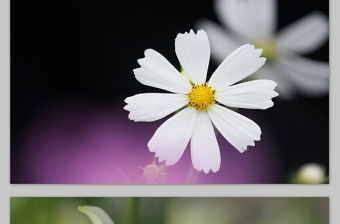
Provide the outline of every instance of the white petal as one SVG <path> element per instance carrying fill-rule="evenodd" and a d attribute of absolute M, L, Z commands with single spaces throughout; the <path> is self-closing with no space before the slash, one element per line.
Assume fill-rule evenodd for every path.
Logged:
<path fill-rule="evenodd" d="M 178 34 L 175 40 L 175 51 L 180 63 L 184 70 L 192 80 L 196 84 L 200 84 L 205 83 L 210 57 L 210 50 L 209 41 L 206 33 L 202 30 L 197 31 L 197 35 L 191 29 L 190 33 Z"/>
<path fill-rule="evenodd" d="M 89 217 L 93 224 L 114 224 L 110 217 L 107 215 L 105 211 L 98 207 L 92 206 L 78 206 L 78 210 L 84 213 L 85 214 Z"/>
<path fill-rule="evenodd" d="M 330 74 L 329 65 L 327 62 L 322 62 L 300 57 L 296 55 L 294 57 L 292 54 L 288 57 L 284 57 L 280 58 L 279 62 L 284 66 L 288 76 L 295 84 L 299 91 L 308 95 L 313 95 L 318 96 L 316 95 L 324 94 L 329 92 L 329 72 Z"/>
<path fill-rule="evenodd" d="M 157 130 L 151 139 L 148 144 L 149 150 L 156 153 L 155 156 L 159 158 L 159 162 L 166 161 L 166 165 L 173 165 L 179 160 L 183 153 L 190 139 L 194 127 L 196 114 L 196 110 L 192 107 L 189 107 L 184 109 L 163 123 Z"/>
<path fill-rule="evenodd" d="M 262 79 L 268 79 L 273 81 L 278 84 L 277 85 L 275 89 L 279 94 L 278 98 L 282 98 L 286 100 L 292 100 L 294 97 L 294 92 L 295 86 L 294 84 L 287 74 L 284 67 L 278 63 L 277 62 L 273 62 L 273 63 L 263 66 L 258 72 L 258 77 Z"/>
<path fill-rule="evenodd" d="M 170 91 L 170 92 L 179 93 L 185 94 L 189 92 L 191 88 L 191 85 L 188 80 L 167 61 L 162 55 L 155 51 L 151 49 L 147 49 L 145 52 L 145 58 L 139 59 L 138 62 L 141 67 L 133 70 L 135 75 L 136 79 L 142 83 L 142 84 L 158 88 Z"/>
<path fill-rule="evenodd" d="M 147 93 L 135 95 L 131 97 L 126 98 L 125 101 L 127 104 L 124 108 L 125 110 L 130 111 L 129 115 L 129 119 L 136 121 L 154 121 L 160 119 L 181 108 L 188 103 L 188 96 L 181 94 L 159 93 Z"/>
<path fill-rule="evenodd" d="M 232 107 L 254 109 L 266 109 L 273 106 L 272 98 L 278 95 L 274 90 L 277 85 L 276 83 L 270 80 L 254 80 L 256 81 L 251 81 L 235 85 L 228 88 L 222 91 L 217 91 L 215 95 L 215 99 L 219 102 L 225 105 Z"/>
<path fill-rule="evenodd" d="M 261 39 L 270 36 L 274 32 L 277 20 L 276 19 L 276 1 L 274 0 L 232 0 L 215 0 L 215 10 L 222 23 L 240 35 L 252 39 Z"/>
<path fill-rule="evenodd" d="M 254 140 L 260 140 L 261 130 L 259 126 L 251 120 L 233 111 L 221 106 L 215 104 L 210 107 L 208 111 L 210 118 L 215 126 L 224 137 L 232 145 L 241 153 L 247 150 L 248 145 L 254 146 Z"/>
<path fill-rule="evenodd" d="M 329 33 L 329 27 L 327 17 L 320 13 L 311 13 L 287 27 L 281 30 L 278 34 L 278 46 L 282 49 L 287 49 L 294 52 L 304 54 L 309 53 L 313 51 L 319 47 L 328 39 Z"/>
<path fill-rule="evenodd" d="M 230 54 L 221 64 L 212 75 L 209 81 L 209 85 L 216 90 L 221 90 L 245 78 L 255 72 L 265 63 L 266 59 L 261 57 L 262 49 L 255 49 L 254 45 L 247 44 L 240 47 Z"/>
<path fill-rule="evenodd" d="M 191 155 L 194 168 L 201 172 L 202 168 L 204 172 L 207 173 L 211 170 L 216 173 L 219 170 L 221 162 L 221 158 L 218 144 L 214 130 L 208 114 L 206 111 L 201 111 L 197 113 L 196 118 L 195 126 L 193 132 L 191 140 Z"/>
<path fill-rule="evenodd" d="M 212 57 L 217 63 L 221 63 L 226 57 L 240 46 L 248 42 L 239 38 L 234 37 L 233 34 L 224 30 L 218 25 L 214 23 L 207 20 L 199 20 L 195 26 L 199 29 L 204 29 L 207 34 L 209 39 L 211 49 Z"/>

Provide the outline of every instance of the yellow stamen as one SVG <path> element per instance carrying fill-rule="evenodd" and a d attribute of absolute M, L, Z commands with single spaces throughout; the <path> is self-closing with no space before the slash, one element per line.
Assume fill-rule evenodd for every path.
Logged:
<path fill-rule="evenodd" d="M 189 102 L 188 105 L 196 108 L 196 110 L 207 110 L 214 102 L 215 104 L 215 97 L 214 99 L 215 90 L 214 90 L 205 83 L 205 84 L 198 85 L 194 85 L 192 88 L 191 92 L 187 94 L 189 98 Z"/>

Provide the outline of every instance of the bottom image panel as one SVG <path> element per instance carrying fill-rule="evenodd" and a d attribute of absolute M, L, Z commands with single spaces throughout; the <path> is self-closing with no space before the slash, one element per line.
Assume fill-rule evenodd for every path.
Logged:
<path fill-rule="evenodd" d="M 47 224 L 130 224 L 208 224 L 206 223 L 218 224 L 325 224 L 329 223 L 329 198 L 325 197 L 298 197 L 286 198 L 280 197 L 276 198 L 272 197 L 174 197 L 165 198 L 147 197 L 133 197 L 129 198 L 125 197 L 102 198 L 86 197 L 69 198 L 55 197 L 12 197 L 10 200 L 10 213 L 11 224 Z"/>

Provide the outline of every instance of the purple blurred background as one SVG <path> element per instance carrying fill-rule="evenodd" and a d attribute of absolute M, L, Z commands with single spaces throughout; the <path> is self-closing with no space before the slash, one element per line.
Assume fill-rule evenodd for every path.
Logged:
<path fill-rule="evenodd" d="M 98 106 L 82 100 L 68 99 L 53 103 L 53 105 L 46 108 L 41 116 L 24 136 L 20 145 L 21 157 L 21 168 L 26 174 L 16 181 L 23 183 L 94 184 L 142 184 L 149 183 L 143 176 L 143 170 L 140 168 L 152 163 L 154 153 L 148 152 L 147 143 L 155 131 L 165 119 L 155 122 L 144 122 L 136 123 L 128 119 L 127 112 L 122 109 L 123 105 L 110 107 Z M 255 147 L 249 147 L 247 152 L 241 154 L 234 148 L 220 135 L 218 136 L 222 157 L 221 169 L 215 174 L 211 173 L 207 174 L 193 170 L 191 161 L 189 147 L 185 151 L 184 155 L 177 164 L 166 168 L 166 174 L 165 183 L 170 184 L 217 183 L 271 183 L 279 181 L 280 172 L 279 158 L 277 158 L 275 146 L 269 141 L 270 133 L 262 125 L 264 140 L 257 142 Z"/>

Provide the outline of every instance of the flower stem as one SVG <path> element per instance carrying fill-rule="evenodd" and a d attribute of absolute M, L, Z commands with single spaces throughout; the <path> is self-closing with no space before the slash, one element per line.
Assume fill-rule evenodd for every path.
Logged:
<path fill-rule="evenodd" d="M 139 198 L 137 197 L 131 197 L 130 200 L 129 204 L 128 219 L 128 224 L 137 224 L 138 222 L 138 212 L 139 202 Z"/>
<path fill-rule="evenodd" d="M 167 219 L 166 212 L 168 211 L 169 203 L 169 202 L 171 198 L 167 197 L 163 197 L 165 198 L 161 198 L 161 207 L 160 218 L 160 222 L 158 223 L 166 223 Z"/>

